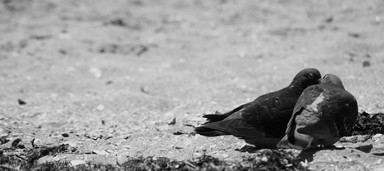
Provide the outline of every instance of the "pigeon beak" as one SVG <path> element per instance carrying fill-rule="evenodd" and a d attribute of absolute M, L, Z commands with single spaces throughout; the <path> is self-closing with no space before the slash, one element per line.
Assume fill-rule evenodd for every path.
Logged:
<path fill-rule="evenodd" d="M 321 78 L 317 80 L 318 85 L 319 84 L 322 83 L 323 79 Z"/>

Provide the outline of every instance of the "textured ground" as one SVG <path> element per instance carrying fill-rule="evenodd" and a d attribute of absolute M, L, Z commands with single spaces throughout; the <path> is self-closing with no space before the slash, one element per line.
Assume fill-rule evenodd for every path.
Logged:
<path fill-rule="evenodd" d="M 1 1 L 0 8 L 0 131 L 2 137 L 11 141 L 1 145 L 2 150 L 8 147 L 17 139 L 22 139 L 19 143 L 29 149 L 33 146 L 54 146 L 65 144 L 77 149 L 75 153 L 61 153 L 36 159 L 39 164 L 48 161 L 90 161 L 99 163 L 114 164 L 126 161 L 127 157 L 152 156 L 167 157 L 173 159 L 186 160 L 200 156 L 204 153 L 228 161 L 237 161 L 252 154 L 234 151 L 244 145 L 242 141 L 230 136 L 226 137 L 208 138 L 191 134 L 193 127 L 204 122 L 201 114 L 229 110 L 262 94 L 287 86 L 297 71 L 307 67 L 317 67 L 323 74 L 333 73 L 341 77 L 347 90 L 353 94 L 358 101 L 360 111 L 375 113 L 384 111 L 384 41 L 384 2 L 379 0 L 359 1 L 344 0 L 340 1 L 248 0 L 237 1 L 227 0 L 206 1 L 202 0 L 100 0 L 96 3 L 91 0 L 40 0 Z M 384 136 L 378 135 L 372 138 L 356 137 L 337 144 L 347 148 L 336 150 L 320 150 L 307 155 L 310 168 L 343 169 L 356 165 L 364 169 L 378 169 L 384 166 L 382 159 Z M 371 145 L 370 151 L 360 149 Z"/>

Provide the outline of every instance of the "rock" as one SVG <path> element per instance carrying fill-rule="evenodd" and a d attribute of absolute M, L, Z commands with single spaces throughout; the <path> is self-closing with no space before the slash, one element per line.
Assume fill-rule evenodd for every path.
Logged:
<path fill-rule="evenodd" d="M 176 123 L 176 118 L 173 118 L 171 122 L 168 123 L 168 125 L 175 125 Z"/>
<path fill-rule="evenodd" d="M 19 143 L 22 141 L 20 138 L 18 138 L 14 140 L 11 144 L 12 147 L 15 148 L 19 148 L 20 145 L 23 145 Z"/>
<path fill-rule="evenodd" d="M 52 156 L 44 156 L 38 159 L 36 164 L 38 165 L 46 163 L 50 163 L 54 161 L 54 157 Z"/>
<path fill-rule="evenodd" d="M 9 136 L 10 132 L 5 129 L 0 127 L 0 137 L 4 138 L 3 137 L 5 138 Z"/>
<path fill-rule="evenodd" d="M 70 147 L 77 147 L 78 145 L 77 146 L 78 142 L 70 141 L 66 141 L 61 144 L 68 145 Z"/>
<path fill-rule="evenodd" d="M 70 164 L 73 166 L 83 165 L 86 164 L 86 161 L 82 160 L 73 160 L 69 162 L 71 163 Z"/>
<path fill-rule="evenodd" d="M 129 160 L 129 158 L 125 155 L 119 155 L 118 157 L 117 155 L 117 160 L 116 161 L 117 165 L 121 165 Z"/>
<path fill-rule="evenodd" d="M 365 61 L 362 63 L 363 67 L 367 67 L 371 66 L 371 65 L 370 61 Z"/>
<path fill-rule="evenodd" d="M 8 142 L 10 142 L 8 141 L 10 140 L 5 137 L 0 137 L 0 145 L 4 144 Z"/>
<path fill-rule="evenodd" d="M 375 141 L 379 141 L 383 135 L 384 134 L 377 134 L 373 136 L 372 135 L 372 140 Z"/>
<path fill-rule="evenodd" d="M 372 150 L 373 146 L 372 144 L 365 144 L 361 145 L 357 147 L 356 148 L 356 149 L 366 153 L 368 153 Z"/>
<path fill-rule="evenodd" d="M 36 147 L 51 146 L 57 145 L 58 142 L 54 139 L 49 138 L 44 140 L 44 141 L 40 139 L 36 138 L 35 138 L 30 141 L 30 142 L 32 146 L 32 147 Z"/>
<path fill-rule="evenodd" d="M 105 109 L 105 106 L 100 104 L 95 108 L 100 111 L 101 111 Z"/>
<path fill-rule="evenodd" d="M 94 77 L 100 79 L 102 76 L 102 72 L 99 68 L 93 67 L 91 67 L 89 71 Z"/>
<path fill-rule="evenodd" d="M 357 135 L 353 136 L 343 137 L 340 139 L 340 142 L 348 142 L 352 143 L 363 142 L 367 141 L 371 136 L 369 135 Z"/>
<path fill-rule="evenodd" d="M 93 150 L 92 152 L 98 155 L 103 155 L 108 156 L 109 154 L 110 153 L 105 150 Z"/>
<path fill-rule="evenodd" d="M 18 99 L 18 104 L 21 105 L 26 105 L 27 104 L 24 100 Z"/>

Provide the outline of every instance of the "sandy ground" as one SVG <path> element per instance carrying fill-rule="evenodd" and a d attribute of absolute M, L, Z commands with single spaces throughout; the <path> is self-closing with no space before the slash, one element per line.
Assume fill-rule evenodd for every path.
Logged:
<path fill-rule="evenodd" d="M 242 141 L 231 136 L 211 138 L 191 134 L 193 127 L 205 122 L 201 114 L 229 110 L 268 92 L 277 90 L 289 84 L 294 75 L 303 68 L 316 67 L 324 74 L 333 73 L 341 77 L 347 90 L 355 96 L 359 104 L 359 110 L 371 113 L 384 111 L 384 42 L 384 2 L 380 0 L 359 1 L 355 0 L 329 1 L 259 0 L 216 0 L 212 1 L 196 0 L 101 0 L 96 2 L 91 0 L 40 0 L 12 0 L 3 2 L 0 6 L 0 133 L 12 139 L 21 138 L 24 145 L 29 148 L 32 140 L 38 145 L 68 144 L 79 149 L 77 153 L 43 157 L 37 162 L 82 160 L 114 164 L 124 162 L 128 156 L 161 156 L 181 160 L 196 157 L 204 153 L 227 160 L 239 160 L 244 156 L 253 154 L 234 151 L 244 145 Z M 384 137 L 377 136 L 360 143 L 337 143 L 348 147 L 343 150 L 321 150 L 308 157 L 311 168 L 343 168 L 356 165 L 363 168 L 374 169 L 384 167 L 381 157 L 373 154 L 375 150 L 365 153 L 353 148 L 361 145 L 372 144 L 374 149 L 381 150 Z M 26 105 L 19 105 L 18 99 L 24 101 Z M 175 124 L 169 124 L 175 119 Z"/>

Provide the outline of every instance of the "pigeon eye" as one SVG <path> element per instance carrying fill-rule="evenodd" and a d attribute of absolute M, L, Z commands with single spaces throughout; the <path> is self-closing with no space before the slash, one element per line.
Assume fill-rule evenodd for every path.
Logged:
<path fill-rule="evenodd" d="M 313 74 L 309 74 L 308 77 L 309 79 L 313 79 L 314 78 Z"/>

